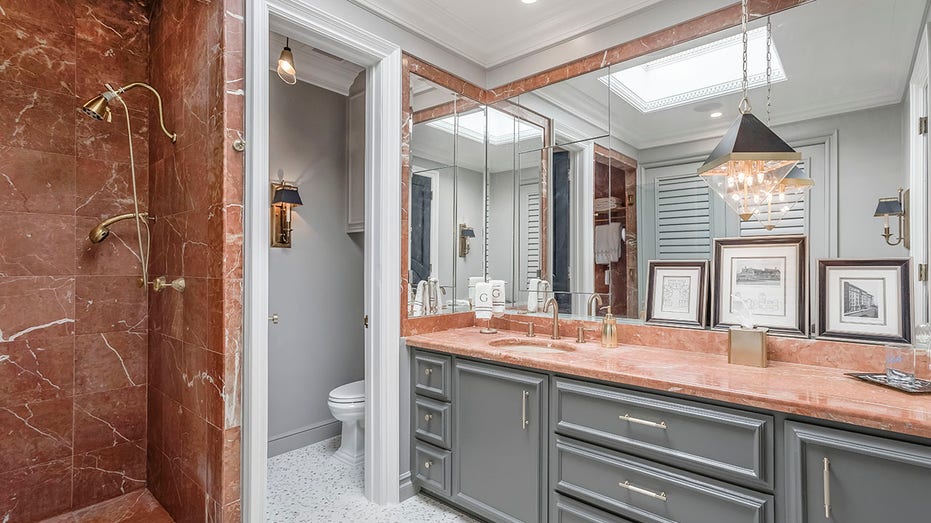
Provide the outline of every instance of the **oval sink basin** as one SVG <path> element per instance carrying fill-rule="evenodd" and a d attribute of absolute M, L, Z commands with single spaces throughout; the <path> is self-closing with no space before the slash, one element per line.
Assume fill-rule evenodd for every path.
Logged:
<path fill-rule="evenodd" d="M 554 341 L 537 341 L 530 339 L 502 339 L 491 341 L 489 344 L 495 347 L 502 348 L 510 351 L 537 354 L 560 354 L 574 351 L 575 348 L 567 344 Z"/>

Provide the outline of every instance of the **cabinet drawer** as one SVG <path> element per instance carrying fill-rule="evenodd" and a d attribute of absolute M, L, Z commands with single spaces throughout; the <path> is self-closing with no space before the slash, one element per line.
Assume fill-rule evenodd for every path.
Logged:
<path fill-rule="evenodd" d="M 556 437 L 555 490 L 637 521 L 667 523 L 671 521 L 687 523 L 771 523 L 774 516 L 773 497 L 620 453 L 564 438 Z"/>
<path fill-rule="evenodd" d="M 423 442 L 415 443 L 414 462 L 415 479 L 420 486 L 429 490 L 449 496 L 451 492 L 451 453 Z"/>
<path fill-rule="evenodd" d="M 444 401 L 449 401 L 450 395 L 451 371 L 451 357 L 431 354 L 416 351 L 414 356 L 413 373 L 413 381 L 415 385 L 415 393 L 435 398 Z"/>
<path fill-rule="evenodd" d="M 551 519 L 552 523 L 631 523 L 631 521 L 595 508 L 567 497 L 554 493 L 553 509 Z"/>
<path fill-rule="evenodd" d="M 792 523 L 825 521 L 849 523 L 902 522 L 928 522 L 931 516 L 931 447 L 790 421 L 785 423 L 786 439 L 786 478 L 788 514 L 787 521 Z"/>
<path fill-rule="evenodd" d="M 450 436 L 451 432 L 450 404 L 422 397 L 415 397 L 415 431 L 417 438 L 447 449 L 451 448 Z"/>
<path fill-rule="evenodd" d="M 614 449 L 641 455 L 690 470 L 769 491 L 773 490 L 773 418 L 769 416 L 644 393 L 559 378 L 556 382 L 554 414 L 557 432 Z"/>

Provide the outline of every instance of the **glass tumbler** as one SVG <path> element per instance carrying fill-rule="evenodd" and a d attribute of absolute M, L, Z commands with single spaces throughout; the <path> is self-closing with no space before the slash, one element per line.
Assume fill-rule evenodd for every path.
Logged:
<path fill-rule="evenodd" d="M 906 345 L 887 345 L 885 348 L 885 358 L 886 378 L 888 383 L 894 384 L 911 383 L 915 378 L 915 356 L 916 350 L 912 346 Z"/>

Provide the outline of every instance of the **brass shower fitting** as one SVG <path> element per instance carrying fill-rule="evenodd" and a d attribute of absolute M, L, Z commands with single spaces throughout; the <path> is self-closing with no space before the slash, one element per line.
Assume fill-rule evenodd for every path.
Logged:
<path fill-rule="evenodd" d="M 84 104 L 81 109 L 87 115 L 95 119 L 103 121 L 111 122 L 112 116 L 109 106 L 109 101 L 115 98 L 121 94 L 136 87 L 144 87 L 150 91 L 155 95 L 158 105 L 159 120 L 162 131 L 168 136 L 172 143 L 175 143 L 177 139 L 177 134 L 169 132 L 165 127 L 162 100 L 160 95 L 156 89 L 150 85 L 144 82 L 133 82 L 117 89 L 106 91 L 95 97 Z"/>

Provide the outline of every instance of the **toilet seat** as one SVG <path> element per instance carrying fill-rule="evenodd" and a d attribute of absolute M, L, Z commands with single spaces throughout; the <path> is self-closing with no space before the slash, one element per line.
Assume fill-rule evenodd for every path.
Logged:
<path fill-rule="evenodd" d="M 355 382 L 349 383 L 336 388 L 331 391 L 328 398 L 330 402 L 342 404 L 357 403 L 361 403 L 365 401 L 365 393 L 364 380 L 360 380 Z"/>

